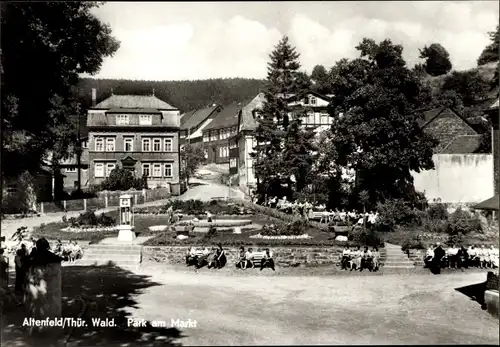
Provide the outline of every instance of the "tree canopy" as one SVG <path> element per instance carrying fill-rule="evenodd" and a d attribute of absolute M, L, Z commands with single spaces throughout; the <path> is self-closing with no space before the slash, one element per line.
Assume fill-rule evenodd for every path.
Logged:
<path fill-rule="evenodd" d="M 91 2 L 6 2 L 1 5 L 1 23 L 2 39 L 1 62 L 1 86 L 3 95 L 1 107 L 4 149 L 2 161 L 9 165 L 2 165 L 2 176 L 14 177 L 26 170 L 32 172 L 36 171 L 49 150 L 59 149 L 54 155 L 63 155 L 71 133 L 71 127 L 68 115 L 76 113 L 76 103 L 72 96 L 72 88 L 78 81 L 79 73 L 96 73 L 99 69 L 104 57 L 111 56 L 119 48 L 119 42 L 111 36 L 110 28 L 98 20 L 90 11 L 97 3 Z"/>
<path fill-rule="evenodd" d="M 441 45 L 437 43 L 434 43 L 429 46 L 425 46 L 420 52 L 420 59 L 426 59 L 423 65 L 424 70 L 431 76 L 436 76 L 443 75 L 447 73 L 452 70 L 452 65 L 447 50 Z"/>
<path fill-rule="evenodd" d="M 422 131 L 416 122 L 420 115 L 416 110 L 420 108 L 422 85 L 415 73 L 408 69 L 402 56 L 403 46 L 393 44 L 390 40 L 385 40 L 377 44 L 374 40 L 364 39 L 356 48 L 360 53 L 360 58 L 352 60 L 341 59 L 332 69 L 332 84 L 333 92 L 336 96 L 330 106 L 330 114 L 334 119 L 331 129 L 332 137 L 331 160 L 343 167 L 354 169 L 358 175 L 356 189 L 366 191 L 372 204 L 390 198 L 408 198 L 415 195 L 410 169 L 416 172 L 433 168 L 432 154 L 435 142 Z"/>
<path fill-rule="evenodd" d="M 499 55 L 500 49 L 499 44 L 500 46 L 500 28 L 497 24 L 496 30 L 488 33 L 490 37 L 491 42 L 488 46 L 484 48 L 477 61 L 478 66 L 493 62 L 499 61 L 500 56 Z"/>
<path fill-rule="evenodd" d="M 194 176 L 196 172 L 205 160 L 205 155 L 204 150 L 202 144 L 196 143 L 194 144 L 188 143 L 181 146 L 180 157 L 181 162 L 180 179 L 185 180 L 188 185 L 189 183 L 189 179 Z"/>

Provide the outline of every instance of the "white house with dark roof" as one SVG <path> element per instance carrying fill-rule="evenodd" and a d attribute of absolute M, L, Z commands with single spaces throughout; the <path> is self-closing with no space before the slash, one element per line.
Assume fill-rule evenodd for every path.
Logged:
<path fill-rule="evenodd" d="M 115 167 L 120 166 L 131 170 L 135 177 L 147 177 L 148 187 L 170 187 L 173 194 L 180 194 L 179 169 L 179 145 L 180 111 L 166 102 L 153 95 L 113 95 L 97 104 L 95 98 L 96 93 L 92 92 L 94 106 L 88 110 L 87 123 L 89 132 L 88 141 L 89 181 L 91 185 L 99 184 L 106 178 Z"/>
<path fill-rule="evenodd" d="M 230 174 L 237 177 L 238 184 L 243 191 L 248 193 L 251 188 L 255 187 L 257 182 L 254 171 L 252 154 L 257 144 L 254 134 L 258 124 L 259 111 L 261 110 L 265 99 L 264 93 L 259 93 L 256 97 L 242 107 L 238 119 L 238 134 L 229 140 L 230 151 Z M 331 96 L 325 96 L 313 91 L 308 91 L 300 94 L 288 96 L 289 105 L 292 109 L 290 117 L 301 116 L 302 126 L 313 129 L 318 133 L 329 128 L 333 122 L 333 118 L 328 113 L 327 108 L 331 100 Z"/>

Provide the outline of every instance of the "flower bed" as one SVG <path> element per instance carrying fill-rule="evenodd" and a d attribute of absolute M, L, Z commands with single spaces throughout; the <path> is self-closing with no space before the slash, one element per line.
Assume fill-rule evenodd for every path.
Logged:
<path fill-rule="evenodd" d="M 60 229 L 62 230 L 60 231 L 76 233 L 91 232 L 101 232 L 112 231 L 116 231 L 118 230 L 116 226 L 106 226 L 108 227 L 102 226 L 83 226 L 75 227 L 69 226 L 65 228 Z"/>
<path fill-rule="evenodd" d="M 285 240 L 290 240 L 303 239 L 307 239 L 311 238 L 308 234 L 298 235 L 286 236 L 288 235 L 277 235 L 275 236 L 263 235 L 259 233 L 260 234 L 250 236 L 250 238 L 256 238 L 265 239 L 270 240 L 268 239 Z"/>
<path fill-rule="evenodd" d="M 169 209 L 172 211 L 179 212 L 186 215 L 203 215 L 207 211 L 214 215 L 226 215 L 230 216 L 241 215 L 253 215 L 254 211 L 250 209 L 246 209 L 239 205 L 232 202 L 221 201 L 213 200 L 209 202 L 204 202 L 200 200 L 190 200 L 184 201 L 178 200 L 174 200 L 162 206 L 153 206 L 136 209 L 135 213 L 140 215 L 144 214 L 148 215 L 169 214 Z"/>

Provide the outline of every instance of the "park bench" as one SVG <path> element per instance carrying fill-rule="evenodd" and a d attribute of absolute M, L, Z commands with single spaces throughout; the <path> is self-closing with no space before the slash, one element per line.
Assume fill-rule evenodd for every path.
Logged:
<path fill-rule="evenodd" d="M 253 257 L 252 261 L 254 265 L 255 268 L 260 268 L 262 263 L 262 261 L 265 257 L 266 253 L 265 251 L 255 251 L 257 252 L 252 252 Z"/>

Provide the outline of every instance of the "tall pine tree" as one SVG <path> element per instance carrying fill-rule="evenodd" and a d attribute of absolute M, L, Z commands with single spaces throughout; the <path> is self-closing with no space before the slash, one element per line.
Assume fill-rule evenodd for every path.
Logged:
<path fill-rule="evenodd" d="M 268 72 L 264 94 L 266 99 L 261 110 L 255 135 L 258 144 L 253 155 L 255 160 L 254 166 L 258 184 L 258 194 L 263 195 L 281 195 L 280 191 L 283 183 L 290 183 L 290 178 L 292 174 L 289 169 L 291 164 L 294 163 L 288 140 L 290 121 L 289 116 L 293 110 L 289 107 L 289 98 L 301 92 L 304 84 L 300 82 L 300 64 L 298 60 L 299 56 L 294 47 L 290 45 L 288 37 L 284 36 L 270 55 L 271 60 L 268 64 Z"/>

